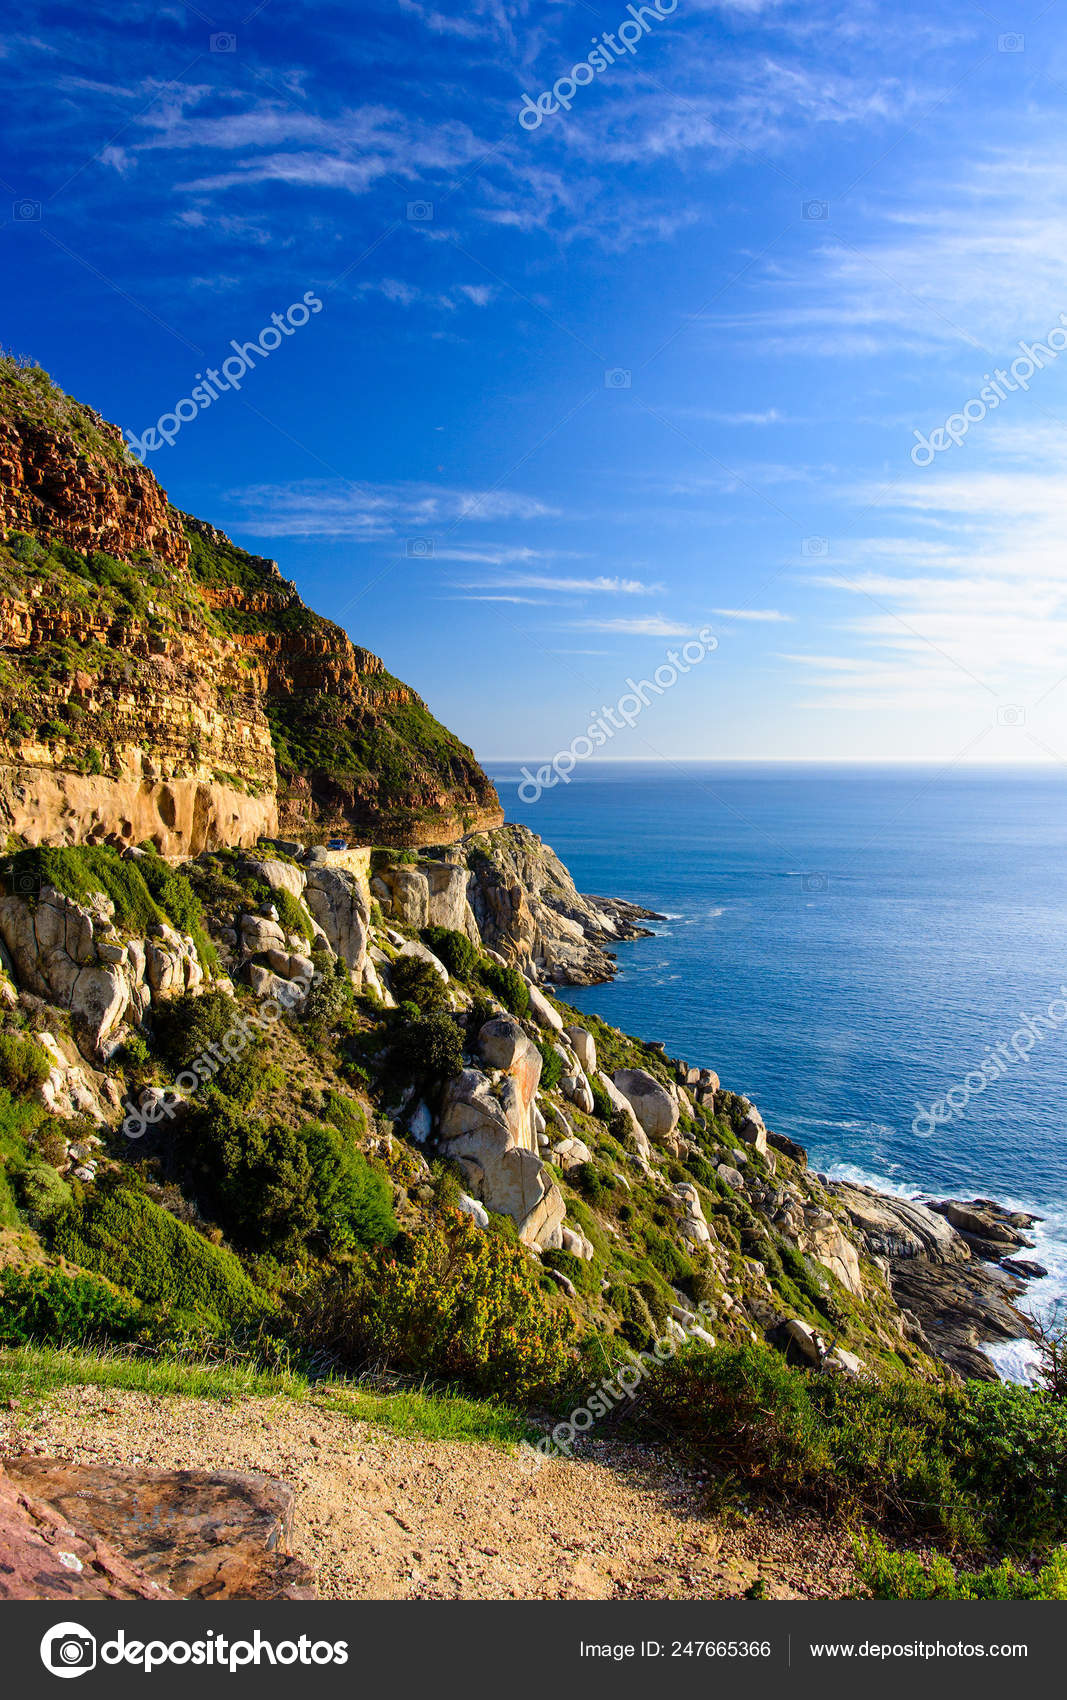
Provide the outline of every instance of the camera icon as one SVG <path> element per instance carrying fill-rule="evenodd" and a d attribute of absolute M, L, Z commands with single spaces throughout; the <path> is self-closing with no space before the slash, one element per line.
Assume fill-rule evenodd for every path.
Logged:
<path fill-rule="evenodd" d="M 808 557 L 819 557 L 826 556 L 829 552 L 829 541 L 826 537 L 813 536 L 803 539 L 802 544 L 802 554 Z"/>
<path fill-rule="evenodd" d="M 829 889 L 829 878 L 827 874 L 818 872 L 810 872 L 802 875 L 801 888 L 805 894 L 816 895 L 826 894 Z"/>
<path fill-rule="evenodd" d="M 1001 704 L 996 711 L 996 722 L 999 726 L 1013 728 L 1025 725 L 1026 717 L 1025 709 L 1022 705 L 1010 704 Z"/>
<path fill-rule="evenodd" d="M 804 220 L 811 221 L 826 221 L 829 216 L 829 203 L 821 200 L 807 200 L 802 205 L 802 215 Z"/>
<path fill-rule="evenodd" d="M 1003 53 L 1019 53 L 1025 50 L 1025 38 L 1023 34 L 1015 33 L 1006 33 L 997 37 L 997 51 Z"/>
<path fill-rule="evenodd" d="M 96 1638 L 81 1625 L 67 1622 L 56 1625 L 46 1633 L 41 1642 L 40 1651 L 42 1662 L 51 1673 L 62 1678 L 78 1677 L 95 1668 L 97 1660 Z"/>
<path fill-rule="evenodd" d="M 630 389 L 632 384 L 632 374 L 630 370 L 619 368 L 605 369 L 604 378 L 605 387 L 611 389 Z"/>
<path fill-rule="evenodd" d="M 418 200 L 408 203 L 406 216 L 409 222 L 431 222 L 434 217 L 434 204 L 427 201 Z"/>
<path fill-rule="evenodd" d="M 13 867 L 7 871 L 4 881 L 7 890 L 11 895 L 26 898 L 36 898 L 40 895 L 43 883 L 40 874 L 31 869 Z"/>
<path fill-rule="evenodd" d="M 210 35 L 209 40 L 210 51 L 214 53 L 234 53 L 237 49 L 237 36 L 231 32 L 218 32 Z"/>
<path fill-rule="evenodd" d="M 41 220 L 42 202 L 28 199 L 23 199 L 14 202 L 12 208 L 12 217 L 15 222 L 37 222 Z"/>
<path fill-rule="evenodd" d="M 410 558 L 426 559 L 434 556 L 434 541 L 430 539 L 419 538 L 405 540 L 405 555 Z"/>

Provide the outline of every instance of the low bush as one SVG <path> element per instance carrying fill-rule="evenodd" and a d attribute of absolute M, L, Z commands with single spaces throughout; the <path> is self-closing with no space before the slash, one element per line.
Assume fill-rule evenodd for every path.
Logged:
<path fill-rule="evenodd" d="M 450 1014 L 440 1010 L 411 1020 L 398 1022 L 390 1043 L 389 1059 L 390 1069 L 399 1079 L 424 1087 L 449 1079 L 460 1073 L 463 1067 L 463 1042 L 460 1028 Z"/>
<path fill-rule="evenodd" d="M 70 1186 L 47 1160 L 31 1158 L 25 1164 L 14 1168 L 12 1176 L 20 1209 L 31 1221 L 43 1224 L 53 1220 L 71 1206 L 72 1198 Z"/>
<path fill-rule="evenodd" d="M 314 1031 L 325 1032 L 335 1027 L 353 1007 L 355 995 L 349 971 L 341 958 L 317 952 L 313 959 L 316 972 L 304 1006 L 303 1015 L 305 1024 Z"/>
<path fill-rule="evenodd" d="M 1045 1394 L 999 1384 L 931 1385 L 906 1376 L 882 1382 L 858 1381 L 793 1369 L 767 1347 L 751 1345 L 687 1350 L 649 1377 L 649 1411 L 721 1474 L 770 1493 L 795 1495 L 831 1510 L 970 1543 L 1003 1543 L 1029 1549 L 1067 1536 L 1067 1413 Z"/>
<path fill-rule="evenodd" d="M 1058 1547 L 1049 1557 L 1048 1562 L 1034 1573 L 1019 1570 L 1009 1559 L 979 1572 L 957 1570 L 944 1555 L 934 1555 L 927 1563 L 915 1552 L 891 1552 L 877 1536 L 873 1536 L 858 1544 L 858 1565 L 861 1576 L 877 1599 L 1021 1600 L 1067 1601 L 1067 1547 Z"/>
<path fill-rule="evenodd" d="M 277 912 L 279 923 L 286 934 L 295 934 L 310 943 L 313 936 L 311 921 L 303 903 L 292 893 L 284 888 L 272 889 L 270 900 Z"/>
<path fill-rule="evenodd" d="M 594 1075 L 590 1080 L 590 1086 L 592 1094 L 594 1107 L 594 1115 L 606 1124 L 610 1124 L 615 1114 L 615 1108 L 610 1097 L 598 1077 Z"/>
<path fill-rule="evenodd" d="M 328 1122 L 309 1121 L 297 1126 L 280 1120 L 254 1117 L 213 1089 L 207 1092 L 190 1121 L 187 1139 L 187 1171 L 205 1205 L 239 1245 L 285 1259 L 300 1259 L 309 1245 L 326 1252 L 388 1244 L 397 1233 L 388 1183 L 351 1144 L 352 1137 Z"/>
<path fill-rule="evenodd" d="M 251 1282 L 233 1253 L 208 1241 L 159 1206 L 145 1194 L 124 1185 L 100 1186 L 91 1194 L 84 1195 L 56 1225 L 52 1241 L 54 1249 L 75 1264 L 104 1275 L 143 1303 L 195 1320 L 221 1332 L 259 1321 L 268 1309 L 268 1301 Z"/>
<path fill-rule="evenodd" d="M 399 1002 L 404 1001 L 414 1003 L 423 1014 L 448 1006 L 448 993 L 446 984 L 432 964 L 415 955 L 401 955 L 390 964 L 389 974 L 394 994 Z"/>
<path fill-rule="evenodd" d="M 535 1042 L 542 1059 L 542 1064 L 539 1087 L 543 1091 L 549 1091 L 558 1085 L 563 1073 L 563 1061 L 555 1047 L 549 1041 L 537 1039 Z"/>
<path fill-rule="evenodd" d="M 521 1402 L 552 1396 L 571 1376 L 576 1363 L 573 1324 L 566 1311 L 542 1290 L 524 1249 L 502 1236 L 482 1232 L 469 1217 L 450 1211 L 445 1222 L 405 1241 L 398 1253 L 384 1253 L 362 1268 L 338 1272 L 328 1278 L 309 1303 L 300 1321 L 301 1334 L 353 1364 L 377 1363 L 459 1382 L 474 1390 Z"/>
<path fill-rule="evenodd" d="M 7 1269 L 0 1271 L 0 1343 L 8 1347 L 32 1343 L 58 1345 L 82 1343 L 92 1339 L 119 1341 L 133 1338 L 141 1325 L 141 1308 L 119 1295 L 103 1282 L 85 1274 L 67 1275 L 53 1269 Z"/>
<path fill-rule="evenodd" d="M 462 932 L 438 926 L 430 926 L 423 929 L 421 935 L 423 941 L 443 964 L 450 974 L 463 980 L 470 979 L 477 967 L 480 953 L 475 945 Z"/>
<path fill-rule="evenodd" d="M 486 959 L 480 965 L 479 971 L 482 982 L 513 1015 L 523 1019 L 528 1015 L 530 1006 L 529 989 L 521 974 L 514 967 L 503 967 Z"/>
<path fill-rule="evenodd" d="M 0 1034 L 0 1085 L 16 1095 L 25 1095 L 42 1084 L 48 1077 L 52 1065 L 45 1051 L 33 1039 L 7 1034 Z"/>
<path fill-rule="evenodd" d="M 176 1075 L 191 1070 L 238 1103 L 249 1103 L 256 1093 L 262 1070 L 263 1036 L 247 1024 L 245 1014 L 230 994 L 211 990 L 201 995 L 188 993 L 158 1004 L 155 1015 L 155 1032 L 158 1045 Z"/>

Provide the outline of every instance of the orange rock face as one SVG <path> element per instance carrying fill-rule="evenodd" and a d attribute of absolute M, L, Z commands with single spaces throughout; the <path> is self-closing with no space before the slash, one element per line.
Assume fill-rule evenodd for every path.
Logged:
<path fill-rule="evenodd" d="M 16 671 L 0 669 L 0 830 L 34 844 L 154 842 L 163 855 L 180 857 L 225 844 L 245 845 L 280 831 L 313 841 L 337 834 L 364 843 L 446 843 L 503 819 L 495 791 L 468 749 L 433 721 L 416 693 L 388 675 L 381 660 L 306 606 L 274 562 L 240 551 L 219 531 L 172 508 L 152 473 L 128 456 L 118 429 L 61 393 L 43 373 L 0 359 L 0 542 L 0 644 Z"/>

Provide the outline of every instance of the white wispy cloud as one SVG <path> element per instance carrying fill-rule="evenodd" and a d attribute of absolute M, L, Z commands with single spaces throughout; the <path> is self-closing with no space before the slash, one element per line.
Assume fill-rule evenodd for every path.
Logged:
<path fill-rule="evenodd" d="M 714 608 L 710 611 L 718 616 L 735 620 L 762 623 L 779 623 L 792 621 L 793 616 L 775 609 L 727 608 Z"/>
<path fill-rule="evenodd" d="M 559 577 L 548 574 L 513 574 L 506 580 L 496 581 L 491 585 L 468 584 L 461 587 L 466 589 L 497 588 L 505 589 L 516 588 L 536 589 L 568 595 L 602 594 L 643 595 L 660 594 L 664 587 L 660 584 L 646 584 L 638 580 L 609 576 L 587 577 Z"/>
<path fill-rule="evenodd" d="M 536 498 L 503 489 L 485 491 L 454 489 L 424 483 L 368 485 L 346 485 L 339 481 L 309 480 L 281 485 L 253 485 L 230 491 L 227 496 L 245 530 L 255 535 L 342 538 L 369 541 L 406 537 L 433 544 L 435 528 L 451 530 L 461 523 L 536 519 L 555 512 Z"/>
<path fill-rule="evenodd" d="M 665 638 L 694 636 L 697 628 L 692 622 L 687 623 L 662 615 L 644 617 L 593 618 L 572 622 L 575 629 L 584 629 L 620 635 Z"/>

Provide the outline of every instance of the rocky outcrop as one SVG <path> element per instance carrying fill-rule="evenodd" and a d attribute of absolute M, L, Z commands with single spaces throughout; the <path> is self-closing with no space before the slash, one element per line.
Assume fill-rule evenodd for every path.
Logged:
<path fill-rule="evenodd" d="M 378 901 L 384 916 L 398 924 L 413 927 L 440 926 L 463 933 L 475 943 L 481 940 L 467 897 L 469 874 L 465 867 L 445 862 L 423 860 L 417 865 L 387 865 L 374 873 L 370 886 L 371 894 Z"/>
<path fill-rule="evenodd" d="M 968 1379 L 997 1380 L 996 1371 L 981 1347 L 993 1341 L 1017 1340 L 1034 1334 L 1033 1325 L 1014 1302 L 1022 1290 L 1022 1280 L 978 1260 L 964 1235 L 939 1210 L 914 1201 L 890 1197 L 851 1183 L 834 1182 L 829 1185 L 858 1228 L 868 1253 L 883 1265 L 895 1299 L 910 1320 L 912 1337 Z M 1000 1241 L 1000 1255 L 1012 1246 Z"/>
<path fill-rule="evenodd" d="M 157 922 L 145 940 L 122 938 L 114 926 L 114 903 L 101 892 L 82 904 L 45 885 L 36 898 L 12 894 L 0 898 L 0 936 L 20 987 L 69 1013 L 83 1053 L 90 1058 L 104 1054 L 125 1020 L 138 1024 L 153 1001 L 201 988 L 204 976 L 193 939 Z"/>
<path fill-rule="evenodd" d="M 591 1077 L 597 1072 L 597 1057 L 595 1041 L 590 1033 L 584 1028 L 577 1026 L 565 1027 L 564 1033 L 587 1077 Z"/>
<path fill-rule="evenodd" d="M 472 836 L 462 847 L 472 875 L 467 897 L 484 943 L 529 974 L 559 983 L 585 985 L 612 979 L 615 969 L 609 946 L 622 940 L 649 936 L 650 929 L 639 924 L 642 920 L 663 918 L 635 904 L 580 895 L 563 863 L 538 835 L 523 826 L 507 825 L 496 831 Z"/>
<path fill-rule="evenodd" d="M 446 1085 L 440 1118 L 439 1141 L 442 1154 L 458 1161 L 469 1179 L 471 1192 L 489 1209 L 514 1219 L 521 1240 L 535 1248 L 559 1244 L 565 1201 L 537 1153 L 534 1101 L 541 1070 L 541 1055 L 516 1021 L 506 1016 L 486 1022 L 479 1035 L 479 1051 L 490 1073 L 468 1068 Z"/>
<path fill-rule="evenodd" d="M 834 1181 L 828 1183 L 829 1189 L 842 1203 L 860 1233 L 871 1256 L 892 1262 L 923 1258 L 934 1264 L 949 1264 L 969 1261 L 968 1247 L 946 1221 L 927 1206 L 911 1200 L 889 1196 L 850 1182 Z"/>
<path fill-rule="evenodd" d="M 370 928 L 370 898 L 365 879 L 345 869 L 312 864 L 308 870 L 304 899 L 309 913 L 324 935 L 330 949 L 343 960 L 353 976 L 362 979 L 367 965 Z"/>
<path fill-rule="evenodd" d="M 948 1220 L 972 1250 L 977 1257 L 990 1262 L 1003 1263 L 1016 1249 L 1033 1247 L 1034 1242 L 1022 1231 L 1032 1226 L 1039 1219 L 1027 1213 L 1011 1212 L 993 1200 L 977 1199 L 969 1202 L 950 1200 L 932 1203 L 930 1207 Z"/>
<path fill-rule="evenodd" d="M 660 1144 L 670 1143 L 679 1119 L 680 1112 L 678 1102 L 653 1076 L 640 1069 L 618 1069 L 613 1076 L 613 1084 L 628 1102 L 637 1120 L 649 1139 Z"/>
<path fill-rule="evenodd" d="M 294 1496 L 290 1488 L 266 1475 L 78 1464 L 56 1459 L 26 1457 L 9 1460 L 0 1479 L 0 1550 L 6 1551 L 9 1526 L 25 1557 L 14 1577 L 0 1565 L 0 1598 L 157 1598 L 215 1600 L 314 1599 L 313 1572 L 291 1554 Z M 22 1568 L 44 1545 L 44 1576 Z"/>

